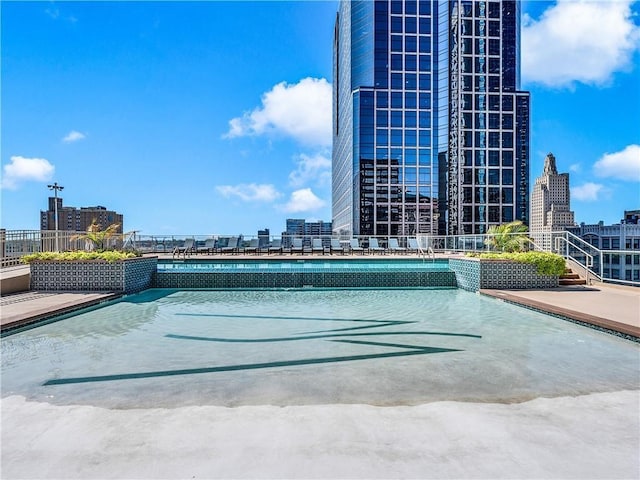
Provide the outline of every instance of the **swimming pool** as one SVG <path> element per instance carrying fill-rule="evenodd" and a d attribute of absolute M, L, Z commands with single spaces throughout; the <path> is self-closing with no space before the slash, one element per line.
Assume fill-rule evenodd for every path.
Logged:
<path fill-rule="evenodd" d="M 3 338 L 2 355 L 2 396 L 21 395 L 28 399 L 62 405 L 83 404 L 114 408 L 143 408 L 194 405 L 295 405 L 328 404 L 411 405 L 440 400 L 487 402 L 518 402 L 542 396 L 551 397 L 637 389 L 638 344 L 529 310 L 461 290 L 310 290 L 286 291 L 198 291 L 148 290 L 106 306 Z"/>

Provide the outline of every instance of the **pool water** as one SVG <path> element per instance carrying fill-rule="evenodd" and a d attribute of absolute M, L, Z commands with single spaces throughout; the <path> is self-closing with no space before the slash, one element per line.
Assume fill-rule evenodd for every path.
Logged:
<path fill-rule="evenodd" d="M 263 291 L 183 291 L 155 289 L 129 296 L 113 304 L 5 337 L 2 342 L 2 396 L 16 395 L 56 404 L 83 404 L 115 408 L 143 408 L 194 405 L 289 405 L 334 404 L 412 405 L 441 400 L 485 402 L 519 402 L 542 396 L 564 396 L 638 388 L 639 344 L 490 298 L 459 290 L 329 290 Z"/>

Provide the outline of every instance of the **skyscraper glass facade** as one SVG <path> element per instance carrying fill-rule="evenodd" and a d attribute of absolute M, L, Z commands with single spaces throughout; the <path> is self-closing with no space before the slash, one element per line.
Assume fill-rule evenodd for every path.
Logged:
<path fill-rule="evenodd" d="M 489 225 L 528 217 L 528 93 L 519 91 L 518 35 L 519 15 L 517 2 L 483 0 L 395 1 L 342 1 L 336 22 L 334 56 L 333 223 L 334 232 L 357 235 L 400 235 L 484 232 Z"/>

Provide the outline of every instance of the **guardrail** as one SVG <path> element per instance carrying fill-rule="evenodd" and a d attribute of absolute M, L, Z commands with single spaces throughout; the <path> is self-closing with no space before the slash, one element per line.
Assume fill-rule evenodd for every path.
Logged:
<path fill-rule="evenodd" d="M 194 251 L 206 252 L 205 246 L 212 245 L 211 254 L 223 251 L 232 237 L 239 237 L 239 247 L 243 249 L 257 243 L 256 253 L 269 253 L 268 247 L 278 241 L 286 249 L 290 249 L 295 239 L 301 239 L 305 252 L 310 250 L 314 241 L 320 238 L 323 248 L 330 250 L 332 240 L 337 240 L 347 248 L 351 239 L 356 239 L 363 253 L 389 252 L 390 240 L 396 240 L 400 249 L 395 253 L 411 252 L 425 258 L 439 254 L 499 251 L 495 236 L 505 241 L 505 235 L 474 234 L 450 236 L 420 234 L 409 236 L 354 236 L 350 237 L 322 235 L 277 235 L 273 236 L 212 234 L 208 235 L 142 235 L 136 230 L 109 239 L 109 247 L 131 249 L 144 253 L 171 254 L 184 245 L 186 238 L 194 239 Z M 567 231 L 552 232 L 529 232 L 529 249 L 555 252 L 583 268 L 588 279 L 593 278 L 601 281 L 640 286 L 640 250 L 600 250 L 581 238 Z M 61 251 L 91 249 L 91 243 L 81 238 L 86 232 L 23 230 L 0 230 L 1 267 L 20 265 L 20 258 L 29 253 L 55 251 L 56 235 Z M 369 250 L 369 238 L 375 238 L 382 250 Z"/>

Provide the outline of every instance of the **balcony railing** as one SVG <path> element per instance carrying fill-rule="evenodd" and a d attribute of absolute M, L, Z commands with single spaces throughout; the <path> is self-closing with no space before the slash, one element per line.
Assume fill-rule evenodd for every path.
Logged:
<path fill-rule="evenodd" d="M 108 247 L 136 250 L 142 253 L 171 255 L 182 247 L 188 238 L 195 240 L 192 253 L 220 254 L 224 252 L 267 254 L 277 250 L 268 248 L 279 242 L 288 253 L 295 239 L 301 239 L 304 252 L 311 253 L 314 240 L 321 240 L 324 253 L 331 252 L 332 240 L 337 241 L 349 252 L 350 239 L 356 239 L 362 250 L 355 253 L 394 253 L 389 250 L 391 239 L 395 240 L 400 248 L 396 253 L 410 253 L 424 257 L 437 254 L 457 254 L 471 252 L 487 252 L 496 251 L 490 235 L 482 234 L 447 236 L 431 235 L 399 236 L 374 236 L 382 250 L 369 249 L 370 236 L 343 237 L 323 235 L 258 236 L 254 235 L 196 235 L 141 235 L 133 231 L 110 239 Z M 640 250 L 601 250 L 567 231 L 552 232 L 529 232 L 528 248 L 534 250 L 551 251 L 560 255 L 582 268 L 587 279 L 593 278 L 601 281 L 640 286 Z M 24 230 L 0 230 L 1 267 L 21 264 L 20 258 L 29 253 L 55 251 L 56 231 Z M 61 231 L 57 234 L 60 251 L 87 250 L 93 248 L 91 243 L 78 238 L 86 233 Z M 238 237 L 238 249 L 227 248 L 232 237 Z"/>

